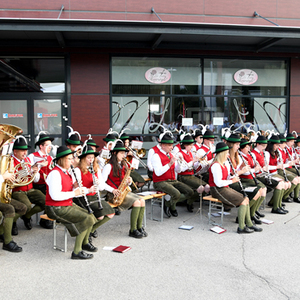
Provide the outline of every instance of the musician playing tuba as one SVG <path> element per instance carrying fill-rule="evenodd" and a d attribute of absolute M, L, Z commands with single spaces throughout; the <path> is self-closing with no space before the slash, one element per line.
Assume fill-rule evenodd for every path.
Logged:
<path fill-rule="evenodd" d="M 20 202 L 13 199 L 8 203 L 5 197 L 5 188 L 8 181 L 11 185 L 14 180 L 14 173 L 10 172 L 9 168 L 7 168 L 7 157 L 10 157 L 6 153 L 2 153 L 0 157 L 0 184 L 1 188 L 0 199 L 0 214 L 3 219 L 2 223 L 0 225 L 0 240 L 3 244 L 3 250 L 14 252 L 21 252 L 22 248 L 13 241 L 12 236 L 12 230 L 13 222 L 26 213 L 26 205 Z M 21 134 L 22 132 L 21 128 L 11 125 L 4 124 L 0 124 L 0 150 L 3 150 L 4 145 L 8 147 L 9 142 L 14 139 L 17 134 Z"/>
<path fill-rule="evenodd" d="M 104 200 L 98 199 L 98 195 L 97 191 L 101 191 L 108 187 L 104 181 L 97 162 L 95 158 L 99 154 L 93 150 L 91 146 L 84 144 L 82 153 L 79 157 L 80 161 L 78 166 L 75 170 L 77 180 L 82 181 L 82 185 L 86 188 L 91 190 L 91 192 L 87 194 L 87 198 L 95 216 L 97 219 L 97 223 L 94 224 L 91 233 L 91 237 L 97 237 L 96 229 L 111 219 L 114 215 L 114 209 Z M 76 204 L 84 208 L 85 208 L 85 204 L 79 197 L 72 199 Z M 92 165 L 96 177 L 97 183 L 96 187 L 94 184 L 93 176 L 90 171 L 91 164 Z M 99 201 L 101 201 L 102 209 L 99 208 Z"/>
<path fill-rule="evenodd" d="M 110 202 L 112 206 L 116 206 L 115 202 L 120 203 L 119 200 L 121 198 L 123 202 L 120 204 L 118 204 L 118 208 L 122 211 L 132 208 L 131 212 L 129 236 L 136 238 L 140 238 L 147 237 L 148 235 L 142 226 L 143 222 L 145 207 L 145 200 L 138 196 L 138 195 L 128 191 L 128 187 L 132 182 L 130 175 L 130 169 L 128 169 L 127 165 L 124 161 L 126 154 L 126 148 L 121 140 L 117 140 L 114 147 L 111 151 L 111 157 L 109 163 L 105 165 L 102 173 L 104 181 L 108 184 L 106 199 Z"/>

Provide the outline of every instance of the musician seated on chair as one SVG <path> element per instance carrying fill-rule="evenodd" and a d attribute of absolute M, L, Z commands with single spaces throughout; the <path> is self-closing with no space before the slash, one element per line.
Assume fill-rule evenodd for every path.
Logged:
<path fill-rule="evenodd" d="M 27 206 L 22 203 L 13 199 L 7 204 L 3 202 L 9 199 L 0 199 L 0 212 L 2 213 L 3 219 L 2 223 L 0 225 L 0 242 L 3 242 L 3 250 L 14 252 L 21 252 L 22 248 L 13 241 L 12 236 L 12 228 L 13 224 L 18 218 L 26 213 Z M 14 177 L 14 174 L 7 171 L 3 174 L 0 174 L 0 186 L 6 181 L 13 181 Z M 2 193 L 1 196 L 2 198 Z"/>
<path fill-rule="evenodd" d="M 66 140 L 65 141 L 66 146 L 70 149 L 75 152 L 74 156 L 74 160 L 72 164 L 75 167 L 77 167 L 79 163 L 79 159 L 78 156 L 80 155 L 82 148 L 82 144 L 81 137 L 79 133 L 79 132 L 73 130 L 73 128 L 69 126 L 67 126 L 70 130 L 70 132 L 68 134 L 68 139 Z"/>
<path fill-rule="evenodd" d="M 26 214 L 22 216 L 23 221 L 25 226 L 28 230 L 32 230 L 31 220 L 31 216 L 45 210 L 45 196 L 41 190 L 33 188 L 33 183 L 30 184 L 23 186 L 16 187 L 13 189 L 12 198 L 26 205 L 27 209 Z M 35 175 L 34 181 L 38 182 L 40 176 L 38 164 L 31 161 L 27 155 L 28 148 L 31 148 L 27 144 L 26 138 L 22 136 L 17 136 L 13 146 L 13 152 L 14 168 L 21 163 L 27 163 L 32 165 L 31 170 Z M 40 219 L 40 223 L 41 227 L 48 229 L 53 228 L 51 222 L 50 224 L 43 219 Z M 13 235 L 18 235 L 18 229 L 15 221 L 13 224 Z M 18 168 L 22 173 L 21 167 Z M 32 208 L 32 203 L 34 205 Z"/>
<path fill-rule="evenodd" d="M 197 157 L 193 157 L 191 150 L 192 149 L 194 140 L 190 134 L 184 134 L 181 140 L 180 145 L 181 149 L 176 153 L 177 160 L 179 167 L 177 179 L 190 187 L 194 190 L 194 195 L 187 200 L 187 209 L 189 212 L 193 212 L 193 203 L 198 199 L 200 194 L 205 190 L 205 192 L 209 192 L 209 185 L 201 179 L 194 175 L 194 166 L 197 161 Z"/>
<path fill-rule="evenodd" d="M 90 193 L 86 195 L 89 205 L 98 221 L 99 222 L 95 223 L 91 232 L 91 237 L 97 238 L 97 233 L 96 229 L 111 219 L 114 215 L 114 210 L 104 199 L 100 198 L 100 191 L 104 190 L 107 186 L 103 179 L 97 162 L 95 157 L 99 154 L 93 150 L 91 146 L 85 145 L 83 148 L 82 153 L 79 157 L 80 161 L 78 166 L 75 170 L 76 177 L 80 183 L 82 181 L 82 185 L 88 189 L 94 187 L 94 190 Z M 82 196 L 76 197 L 73 200 L 76 204 L 84 208 L 88 207 Z"/>
<path fill-rule="evenodd" d="M 134 169 L 131 170 L 131 174 L 130 176 L 137 187 L 140 188 L 144 186 L 145 185 L 145 181 L 143 177 Z M 125 133 L 124 133 L 120 136 L 120 140 L 122 140 L 126 149 L 129 147 L 130 147 L 130 142 L 131 140 L 129 136 Z M 127 153 L 126 160 L 127 158 L 128 163 L 128 167 L 130 167 L 130 163 L 132 162 L 133 155 L 130 150 Z M 133 191 L 137 192 L 138 191 L 133 184 L 130 187 L 132 190 Z"/>
<path fill-rule="evenodd" d="M 179 166 L 177 162 L 177 158 L 173 156 L 171 152 L 173 148 L 174 141 L 171 132 L 166 131 L 160 135 L 161 147 L 152 157 L 153 175 L 153 182 L 154 188 L 158 191 L 164 192 L 171 196 L 170 201 L 165 201 L 164 206 L 164 211 L 168 218 L 172 216 L 177 217 L 178 213 L 176 207 L 177 202 L 183 201 L 192 197 L 194 193 L 193 189 L 187 185 L 175 179 L 175 170 L 178 171 L 179 170 Z"/>
<path fill-rule="evenodd" d="M 152 158 L 155 153 L 157 153 L 161 147 L 160 141 L 158 136 L 157 141 L 158 139 L 158 144 L 150 149 L 149 149 L 147 158 L 148 176 L 152 181 L 153 178 L 153 173 Z"/>
<path fill-rule="evenodd" d="M 87 210 L 76 205 L 72 200 L 75 197 L 92 192 L 93 191 L 79 186 L 75 181 L 75 177 L 72 177 L 69 171 L 74 158 L 74 152 L 66 146 L 60 146 L 57 150 L 56 158 L 54 160 L 56 165 L 49 174 L 46 180 L 47 185 L 46 204 L 46 213 L 49 218 L 54 219 L 65 225 L 71 236 L 76 238 L 74 248 L 71 257 L 73 259 L 89 259 L 93 257 L 93 254 L 87 254 L 84 250 L 91 252 L 96 252 L 98 249 L 89 242 L 90 233 L 97 220 L 93 214 L 89 214 Z"/>
<path fill-rule="evenodd" d="M 121 140 L 117 140 L 111 151 L 111 157 L 108 164 L 106 164 L 102 172 L 103 180 L 110 186 L 107 189 L 106 199 L 112 207 L 117 207 L 122 211 L 132 208 L 130 219 L 130 224 L 129 237 L 139 238 L 146 237 L 148 236 L 143 227 L 143 221 L 145 209 L 145 201 L 139 196 L 129 191 L 129 186 L 132 182 L 130 175 L 130 169 L 125 161 L 126 152 L 126 148 Z"/>

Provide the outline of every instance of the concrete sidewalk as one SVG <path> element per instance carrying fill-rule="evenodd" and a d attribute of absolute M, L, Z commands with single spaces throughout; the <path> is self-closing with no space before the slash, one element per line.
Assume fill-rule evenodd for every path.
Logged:
<path fill-rule="evenodd" d="M 296 203 L 287 204 L 288 214 L 283 216 L 270 213 L 270 207 L 265 210 L 266 218 L 275 221 L 270 225 L 261 225 L 264 232 L 245 235 L 237 234 L 235 221 L 237 210 L 232 208 L 231 214 L 224 218 L 224 228 L 228 231 L 222 234 L 211 233 L 207 217 L 208 206 L 204 206 L 202 220 L 198 214 L 189 214 L 184 206 L 178 207 L 179 217 L 166 219 L 162 223 L 150 220 L 150 203 L 147 203 L 147 230 L 149 236 L 140 240 L 128 237 L 130 211 L 123 212 L 98 229 L 99 238 L 93 240 L 93 244 L 99 248 L 93 259 L 88 261 L 75 261 L 70 259 L 75 240 L 68 235 L 68 253 L 52 250 L 53 242 L 52 230 L 47 230 L 34 223 L 31 231 L 26 230 L 22 220 L 18 221 L 19 235 L 13 238 L 24 250 L 20 253 L 10 253 L 0 249 L 1 271 L 1 299 L 176 299 L 300 299 L 300 287 L 299 283 L 300 271 L 299 248 L 300 216 L 290 220 L 299 213 L 300 205 Z M 126 245 L 133 248 L 124 254 L 103 250 L 103 247 L 114 247 L 119 245 Z M 177 229 L 181 224 L 194 225 L 191 231 Z M 63 245 L 63 226 L 58 230 L 59 244 Z M 154 212 L 159 214 L 158 209 Z"/>

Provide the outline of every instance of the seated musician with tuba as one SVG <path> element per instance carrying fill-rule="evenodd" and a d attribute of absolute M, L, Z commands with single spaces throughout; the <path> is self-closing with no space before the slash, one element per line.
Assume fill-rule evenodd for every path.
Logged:
<path fill-rule="evenodd" d="M 114 146 L 111 151 L 111 157 L 109 163 L 105 165 L 102 174 L 104 181 L 110 186 L 107 188 L 107 192 L 106 198 L 112 207 L 118 207 L 122 211 L 132 208 L 130 220 L 130 225 L 129 236 L 131 237 L 138 238 L 147 237 L 148 235 L 142 226 L 143 222 L 145 207 L 145 201 L 136 194 L 130 192 L 129 186 L 132 182 L 130 175 L 131 169 L 127 167 L 127 163 L 123 160 L 125 159 L 126 148 L 121 140 L 117 140 Z"/>
<path fill-rule="evenodd" d="M 94 225 L 97 221 L 93 214 L 89 214 L 87 210 L 80 207 L 73 203 L 73 198 L 93 191 L 79 186 L 69 172 L 70 168 L 74 159 L 74 152 L 66 146 L 61 146 L 57 149 L 57 153 L 54 162 L 56 162 L 55 166 L 49 174 L 46 180 L 47 187 L 46 202 L 46 212 L 48 217 L 56 220 L 65 225 L 67 229 L 72 237 L 76 236 L 74 248 L 70 259 L 89 259 L 93 258 L 93 254 L 88 254 L 84 251 L 95 252 L 99 250 L 89 242 L 90 233 Z"/>
<path fill-rule="evenodd" d="M 97 223 L 94 224 L 91 232 L 91 236 L 95 238 L 97 237 L 96 229 L 111 219 L 114 215 L 114 210 L 106 201 L 101 199 L 99 191 L 101 191 L 108 187 L 104 181 L 97 162 L 95 158 L 99 154 L 93 150 L 91 146 L 87 145 L 84 145 L 82 153 L 79 157 L 80 161 L 78 166 L 75 170 L 76 177 L 79 182 L 83 181 L 82 182 L 83 187 L 90 189 L 94 186 L 94 190 L 90 193 L 86 195 L 89 203 L 88 203 L 94 214 L 97 219 Z M 87 206 L 82 196 L 73 199 L 74 202 L 79 206 L 86 208 Z"/>
<path fill-rule="evenodd" d="M 191 150 L 192 149 L 194 140 L 190 134 L 184 134 L 181 140 L 180 145 L 180 149 L 175 156 L 179 159 L 177 161 L 179 165 L 178 175 L 177 179 L 190 187 L 194 190 L 194 195 L 187 200 L 187 209 L 189 212 L 193 212 L 193 204 L 195 200 L 199 199 L 199 194 L 205 190 L 207 193 L 209 190 L 209 185 L 201 179 L 194 175 L 194 165 L 197 160 L 198 159 L 193 157 Z"/>
<path fill-rule="evenodd" d="M 33 188 L 33 184 L 31 182 L 26 185 L 20 186 L 15 187 L 12 192 L 12 198 L 26 205 L 27 209 L 26 214 L 21 217 L 23 219 L 25 227 L 29 230 L 33 229 L 32 228 L 31 221 L 31 216 L 39 212 L 44 211 L 45 207 L 45 196 L 40 190 Z M 13 155 L 14 167 L 16 167 L 20 164 L 19 170 L 16 170 L 17 173 L 22 168 L 22 164 L 27 163 L 31 166 L 31 170 L 35 175 L 31 174 L 34 176 L 34 180 L 38 181 L 39 179 L 38 165 L 31 161 L 27 155 L 28 148 L 31 148 L 27 144 L 26 138 L 23 136 L 17 136 L 13 146 Z M 13 224 L 13 235 L 18 235 L 18 229 L 15 221 Z M 46 220 L 40 219 L 40 225 L 46 229 L 48 227 L 42 222 Z M 32 203 L 34 205 L 32 208 Z"/>

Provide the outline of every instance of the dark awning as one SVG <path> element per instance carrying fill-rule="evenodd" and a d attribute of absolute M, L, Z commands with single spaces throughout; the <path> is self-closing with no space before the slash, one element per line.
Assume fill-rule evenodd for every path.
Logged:
<path fill-rule="evenodd" d="M 162 49 L 186 49 L 232 51 L 269 52 L 298 53 L 300 45 L 300 28 L 292 27 L 231 25 L 217 24 L 178 23 L 156 22 L 79 20 L 19 19 L 1 19 L 0 28 L 0 39 L 2 47 L 96 47 L 123 48 Z"/>

